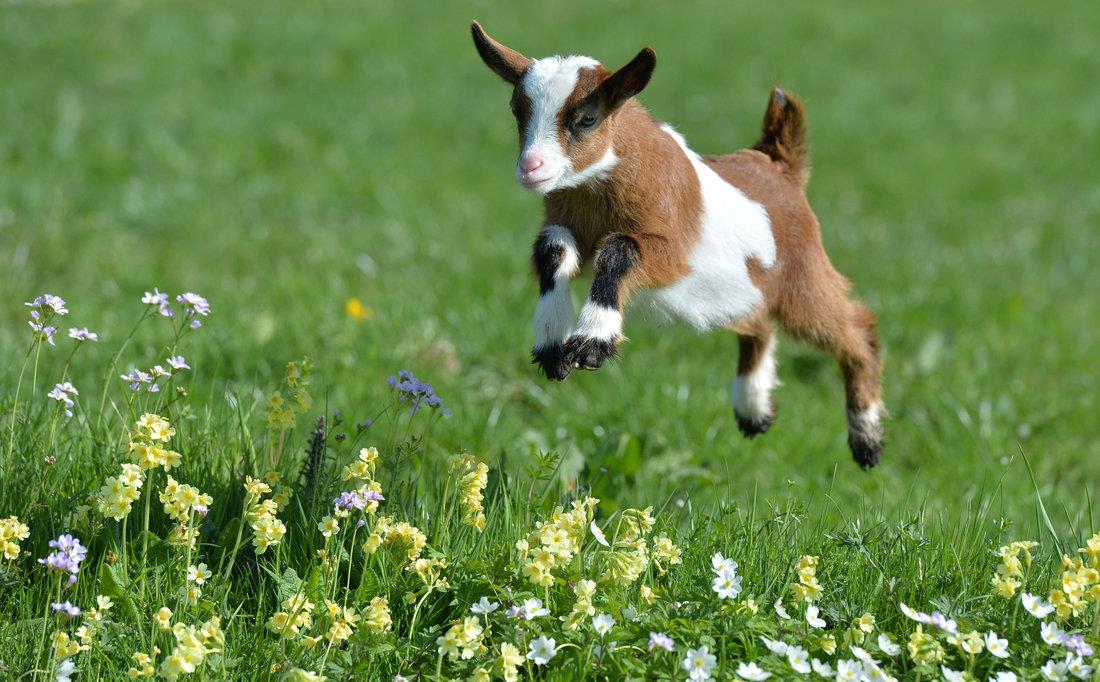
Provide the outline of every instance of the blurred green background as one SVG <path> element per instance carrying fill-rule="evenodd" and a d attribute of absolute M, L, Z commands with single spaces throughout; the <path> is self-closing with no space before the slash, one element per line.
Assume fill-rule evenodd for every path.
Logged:
<path fill-rule="evenodd" d="M 406 367 L 433 384 L 454 413 L 432 432 L 442 448 L 465 448 L 516 464 L 536 448 L 567 452 L 568 466 L 600 473 L 596 492 L 625 501 L 652 502 L 673 493 L 746 502 L 794 492 L 826 514 L 846 515 L 867 504 L 904 516 L 920 506 L 950 515 L 997 490 L 996 512 L 1028 522 L 1035 491 L 1019 453 L 1027 453 L 1055 524 L 1080 524 L 1100 480 L 1098 428 L 1100 149 L 1100 65 L 1095 2 L 592 3 L 274 2 L 97 2 L 8 4 L 0 8 L 0 358 L 0 383 L 9 397 L 29 335 L 23 302 L 44 291 L 63 296 L 73 313 L 64 321 L 100 332 L 100 345 L 78 357 L 71 374 L 84 393 L 97 396 L 111 354 L 140 314 L 143 290 L 196 291 L 210 298 L 214 312 L 187 352 L 195 371 L 194 392 L 216 409 L 229 391 L 261 397 L 276 385 L 286 362 L 308 354 L 317 360 L 316 390 L 355 420 L 373 415 L 387 397 L 386 376 Z M 640 99 L 702 152 L 723 152 L 753 143 L 771 84 L 780 82 L 807 102 L 815 171 L 809 190 L 833 261 L 878 314 L 887 356 L 886 400 L 892 416 L 883 464 L 870 475 L 858 471 L 847 452 L 841 382 L 830 358 L 790 342 L 781 343 L 778 421 L 772 431 L 751 443 L 740 438 L 727 393 L 736 360 L 736 339 L 726 332 L 703 336 L 630 318 L 621 362 L 550 386 L 527 363 L 537 291 L 527 261 L 542 209 L 514 180 L 515 132 L 506 87 L 479 62 L 467 32 L 474 17 L 499 39 L 533 56 L 582 52 L 617 67 L 647 43 L 658 51 L 658 72 Z M 121 368 L 151 365 L 165 339 L 150 333 L 125 352 Z M 44 376 L 58 375 L 71 342 L 66 339 L 44 364 Z M 369 307 L 370 318 L 357 322 L 344 311 L 351 296 Z"/>

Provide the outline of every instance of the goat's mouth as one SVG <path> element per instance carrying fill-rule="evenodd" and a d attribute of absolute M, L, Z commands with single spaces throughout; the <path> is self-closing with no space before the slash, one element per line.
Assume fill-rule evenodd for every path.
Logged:
<path fill-rule="evenodd" d="M 519 181 L 523 188 L 527 190 L 540 193 L 548 191 L 555 185 L 559 177 L 558 173 L 550 176 L 540 177 L 534 177 L 523 175 L 519 176 Z"/>

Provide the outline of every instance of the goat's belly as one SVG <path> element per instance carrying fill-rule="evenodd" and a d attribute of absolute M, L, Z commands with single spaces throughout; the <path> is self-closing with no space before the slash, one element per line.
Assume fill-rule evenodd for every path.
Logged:
<path fill-rule="evenodd" d="M 700 331 L 727 326 L 736 320 L 752 313 L 763 301 L 763 294 L 750 279 L 744 255 L 725 250 L 711 253 L 697 251 L 693 258 L 691 274 L 668 286 L 650 290 L 638 297 L 653 315 L 661 319 L 686 323 Z"/>

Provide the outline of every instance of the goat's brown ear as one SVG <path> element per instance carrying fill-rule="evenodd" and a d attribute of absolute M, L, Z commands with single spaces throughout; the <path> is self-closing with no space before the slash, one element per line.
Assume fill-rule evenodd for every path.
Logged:
<path fill-rule="evenodd" d="M 656 65 L 656 54 L 651 48 L 645 47 L 628 63 L 609 76 L 600 86 L 601 95 L 608 109 L 615 109 L 627 100 L 642 91 L 650 80 Z"/>
<path fill-rule="evenodd" d="M 532 64 L 533 60 L 495 40 L 487 34 L 478 22 L 474 21 L 471 25 L 471 31 L 474 43 L 485 64 L 507 82 L 513 85 L 518 84 L 527 68 Z"/>

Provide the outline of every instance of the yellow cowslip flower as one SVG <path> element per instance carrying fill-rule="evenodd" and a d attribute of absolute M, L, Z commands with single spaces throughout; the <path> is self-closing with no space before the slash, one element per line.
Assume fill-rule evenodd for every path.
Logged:
<path fill-rule="evenodd" d="M 340 619 L 333 622 L 326 635 L 327 638 L 330 643 L 342 642 L 350 638 L 354 631 L 352 626 L 348 621 Z"/>
<path fill-rule="evenodd" d="M 856 626 L 863 632 L 869 634 L 874 630 L 876 622 L 875 616 L 868 612 L 864 612 L 856 622 Z"/>
<path fill-rule="evenodd" d="M 653 553 L 654 562 L 659 572 L 663 574 L 667 571 L 661 562 L 667 562 L 670 566 L 682 563 L 682 552 L 664 533 L 655 538 L 654 542 Z"/>
<path fill-rule="evenodd" d="M 378 633 L 389 631 L 392 626 L 391 615 L 387 598 L 379 596 L 372 599 L 368 607 L 364 612 L 363 625 L 373 632 Z"/>
<path fill-rule="evenodd" d="M 427 539 L 423 532 L 410 524 L 402 521 L 386 527 L 383 537 L 385 545 L 391 548 L 398 556 L 414 562 L 420 555 L 427 543 Z"/>
<path fill-rule="evenodd" d="M 544 587 L 548 587 L 554 585 L 555 579 L 551 572 L 550 567 L 541 561 L 535 559 L 525 563 L 522 568 L 522 573 L 532 584 Z"/>
<path fill-rule="evenodd" d="M 791 588 L 797 598 L 807 603 L 812 603 L 821 597 L 823 589 L 816 577 L 816 571 L 819 561 L 818 556 L 804 555 L 797 561 L 796 568 L 799 579 L 798 583 L 792 584 Z"/>
<path fill-rule="evenodd" d="M 643 603 L 647 605 L 652 605 L 656 600 L 656 596 L 653 590 L 647 585 L 644 584 L 639 587 L 639 596 Z"/>
<path fill-rule="evenodd" d="M 254 478 L 250 476 L 246 476 L 244 487 L 247 494 L 254 497 L 258 497 L 271 492 L 271 487 L 266 483 L 261 480 Z"/>
<path fill-rule="evenodd" d="M 439 587 L 442 571 L 447 565 L 446 559 L 431 559 L 421 558 L 412 562 L 406 569 L 417 574 L 425 585 L 429 587 Z"/>
<path fill-rule="evenodd" d="M 357 322 L 361 322 L 366 320 L 373 316 L 373 311 L 370 307 L 365 305 L 357 297 L 350 297 L 345 302 L 345 310 L 348 317 Z"/>
<path fill-rule="evenodd" d="M 910 636 L 907 646 L 911 658 L 920 665 L 936 663 L 943 660 L 944 654 L 942 646 L 930 635 L 923 632 L 923 625 L 918 625 L 916 631 Z"/>
<path fill-rule="evenodd" d="M 484 530 L 486 519 L 483 509 L 483 491 L 487 484 L 488 466 L 467 455 L 451 462 L 452 471 L 459 473 L 459 479 L 457 487 L 461 503 L 463 507 L 462 522 L 481 531 Z"/>
<path fill-rule="evenodd" d="M 436 641 L 441 655 L 445 655 L 452 660 L 459 658 L 466 661 L 474 657 L 482 646 L 480 639 L 484 630 L 477 617 L 467 617 L 462 621 L 455 623 L 441 636 Z"/>
<path fill-rule="evenodd" d="M 127 674 L 130 679 L 150 678 L 155 675 L 154 656 L 143 652 L 133 652 L 131 659 L 135 665 L 128 670 Z"/>
<path fill-rule="evenodd" d="M 11 516 L 5 519 L 0 519 L 0 552 L 6 560 L 14 560 L 19 556 L 21 549 L 19 543 L 29 537 L 29 527 L 21 522 L 16 516 Z"/>
<path fill-rule="evenodd" d="M 161 607 L 154 616 L 154 619 L 159 628 L 163 630 L 167 630 L 171 628 L 171 621 L 173 614 L 171 610 L 167 607 Z"/>
<path fill-rule="evenodd" d="M 337 519 L 330 515 L 326 515 L 318 524 L 318 528 L 324 537 L 328 538 L 335 534 L 339 531 L 339 524 Z"/>
<path fill-rule="evenodd" d="M 515 682 L 518 678 L 518 667 L 523 664 L 524 659 L 518 647 L 508 642 L 503 642 L 500 646 L 500 653 L 495 662 L 494 666 L 497 673 L 507 682 Z"/>
<path fill-rule="evenodd" d="M 822 637 L 819 644 L 821 650 L 830 655 L 834 655 L 836 650 L 836 637 L 830 634 Z"/>
<path fill-rule="evenodd" d="M 81 647 L 77 642 L 72 640 L 67 633 L 58 631 L 53 635 L 52 644 L 58 658 L 68 658 L 78 653 Z"/>
<path fill-rule="evenodd" d="M 759 608 L 753 599 L 745 599 L 737 604 L 736 611 L 738 613 L 746 613 L 754 615 L 758 613 Z"/>
<path fill-rule="evenodd" d="M 1007 599 L 1011 598 L 1015 595 L 1020 583 L 1012 577 L 1003 577 L 1000 575 L 995 575 L 991 580 L 991 584 L 993 585 L 995 594 Z"/>
<path fill-rule="evenodd" d="M 982 636 L 975 630 L 964 635 L 959 638 L 958 646 L 968 654 L 975 655 L 981 652 L 984 648 Z"/>
<path fill-rule="evenodd" d="M 491 674 L 485 667 L 479 667 L 472 673 L 469 679 L 469 682 L 491 682 Z"/>
<path fill-rule="evenodd" d="M 294 668 L 287 673 L 287 677 L 285 679 L 289 682 L 324 682 L 327 678 L 320 674 L 298 668 Z"/>

